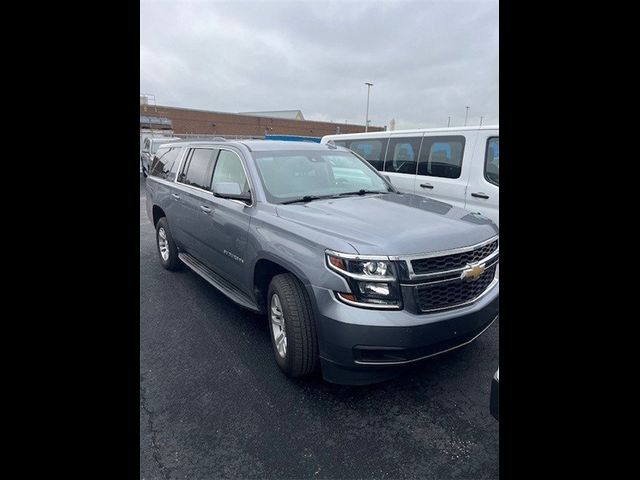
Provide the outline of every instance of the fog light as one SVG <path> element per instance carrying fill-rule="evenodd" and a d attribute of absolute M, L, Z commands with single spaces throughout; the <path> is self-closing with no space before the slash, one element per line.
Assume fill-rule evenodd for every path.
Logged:
<path fill-rule="evenodd" d="M 359 283 L 359 289 L 362 294 L 366 295 L 370 295 L 389 296 L 390 292 L 389 285 L 385 283 Z"/>

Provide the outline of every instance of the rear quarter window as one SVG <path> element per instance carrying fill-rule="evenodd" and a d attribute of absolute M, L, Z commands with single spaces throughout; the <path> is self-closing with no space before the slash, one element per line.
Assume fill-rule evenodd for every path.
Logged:
<path fill-rule="evenodd" d="M 165 147 L 163 148 L 159 148 L 154 156 L 151 167 L 150 174 L 151 176 L 172 181 L 175 177 L 175 173 L 177 169 L 177 161 L 181 148 L 177 147 L 169 148 Z"/>

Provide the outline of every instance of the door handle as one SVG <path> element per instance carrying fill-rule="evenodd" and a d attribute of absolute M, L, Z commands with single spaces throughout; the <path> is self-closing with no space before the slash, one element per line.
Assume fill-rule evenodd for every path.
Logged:
<path fill-rule="evenodd" d="M 427 183 L 420 184 L 420 187 L 424 188 L 433 189 L 434 187 L 434 186 L 428 183 Z"/>
<path fill-rule="evenodd" d="M 178 200 L 180 199 L 180 195 L 174 193 L 170 194 L 174 197 L 174 199 Z"/>
<path fill-rule="evenodd" d="M 473 192 L 475 193 L 471 193 L 471 196 L 479 198 L 488 199 L 489 199 L 489 196 L 482 192 Z"/>
<path fill-rule="evenodd" d="M 201 209 L 203 213 L 211 213 L 212 209 L 206 206 L 202 205 L 201 204 L 200 209 Z"/>

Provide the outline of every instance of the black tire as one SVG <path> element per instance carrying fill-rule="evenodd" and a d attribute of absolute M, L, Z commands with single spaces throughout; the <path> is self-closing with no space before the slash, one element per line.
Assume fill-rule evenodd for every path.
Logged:
<path fill-rule="evenodd" d="M 165 269 L 174 271 L 179 269 L 181 265 L 181 262 L 178 257 L 178 249 L 173 239 L 165 216 L 159 219 L 159 220 L 156 226 L 156 243 L 161 264 Z M 168 255 L 167 259 L 163 258 L 160 244 L 161 242 L 161 232 L 164 232 L 167 248 L 168 246 Z"/>
<path fill-rule="evenodd" d="M 267 314 L 270 334 L 275 357 L 278 365 L 284 373 L 291 377 L 300 377 L 317 370 L 319 363 L 319 354 L 315 321 L 311 304 L 306 291 L 300 281 L 293 274 L 280 274 L 273 277 L 268 288 L 267 301 Z M 272 301 L 274 294 L 278 295 L 284 317 L 284 328 L 286 336 L 286 351 L 284 358 L 278 351 L 271 316 Z"/>

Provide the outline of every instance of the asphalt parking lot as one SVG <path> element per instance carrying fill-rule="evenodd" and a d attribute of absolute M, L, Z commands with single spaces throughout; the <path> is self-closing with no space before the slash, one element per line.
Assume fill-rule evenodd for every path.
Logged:
<path fill-rule="evenodd" d="M 498 423 L 489 414 L 490 383 L 498 364 L 498 320 L 481 337 L 467 347 L 422 362 L 397 379 L 372 386 L 352 387 L 324 383 L 318 374 L 307 379 L 290 380 L 281 373 L 273 359 L 266 319 L 242 310 L 188 268 L 175 272 L 164 271 L 158 260 L 153 226 L 146 213 L 143 176 L 140 185 L 140 479 L 207 478 L 430 478 L 498 479 Z"/>

